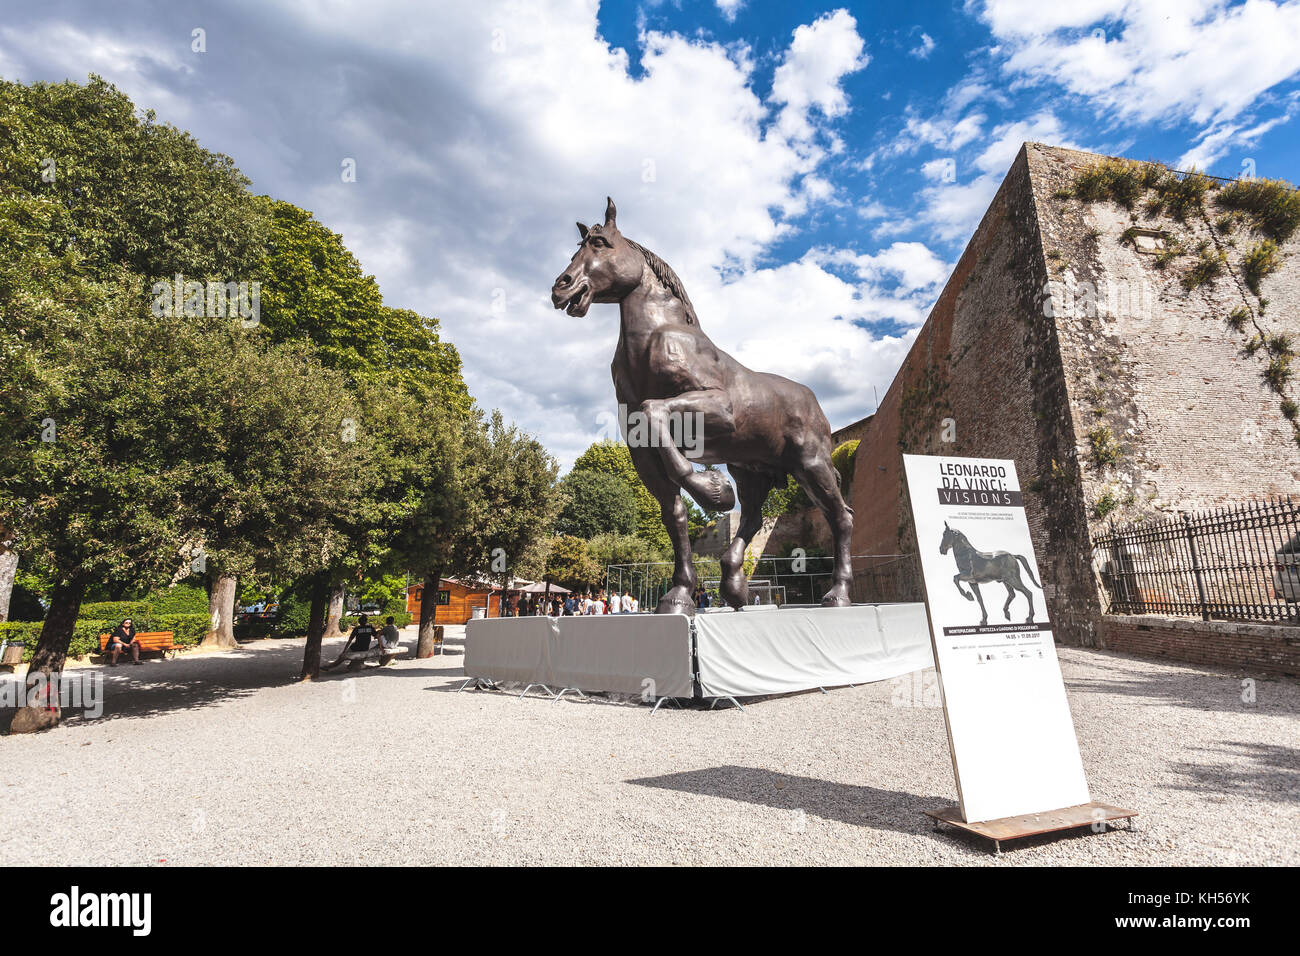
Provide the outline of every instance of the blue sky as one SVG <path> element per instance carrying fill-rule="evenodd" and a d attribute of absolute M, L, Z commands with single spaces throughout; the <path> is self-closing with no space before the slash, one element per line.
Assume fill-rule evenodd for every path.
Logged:
<path fill-rule="evenodd" d="M 1300 0 L 1250 2 L 1085 0 L 1056 4 L 1033 0 L 888 5 L 740 2 L 597 3 L 592 0 L 481 0 L 437 3 L 247 0 L 205 5 L 146 0 L 109 4 L 52 0 L 38 5 L 7 3 L 0 24 L 0 77 L 25 81 L 75 79 L 97 72 L 208 147 L 230 154 L 261 191 L 300 204 L 342 235 L 393 304 L 436 316 L 461 350 L 473 395 L 540 437 L 566 465 L 592 440 L 612 435 L 614 404 L 608 368 L 616 337 L 616 309 L 598 305 L 582 320 L 552 311 L 546 293 L 577 241 L 573 220 L 596 221 L 609 193 L 618 201 L 622 231 L 661 254 L 684 279 L 706 332 L 743 362 L 810 383 L 837 427 L 869 413 L 888 383 L 1023 140 L 1036 140 L 1238 175 L 1248 163 L 1257 175 L 1300 180 L 1295 113 L 1300 106 Z M 354 160 L 357 181 L 343 183 L 339 168 Z"/>

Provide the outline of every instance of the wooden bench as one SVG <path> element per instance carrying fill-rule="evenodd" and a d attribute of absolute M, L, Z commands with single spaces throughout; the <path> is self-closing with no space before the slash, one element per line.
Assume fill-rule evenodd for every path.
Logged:
<path fill-rule="evenodd" d="M 168 631 L 160 632 L 138 632 L 136 636 L 139 641 L 141 653 L 150 652 L 158 652 L 165 656 L 169 654 L 173 656 L 180 647 L 174 643 L 174 632 Z M 98 636 L 100 653 L 107 659 L 111 656 L 106 651 L 110 640 L 110 634 L 103 633 Z M 131 653 L 128 647 L 123 653 L 119 655 L 119 659 L 130 659 Z"/>

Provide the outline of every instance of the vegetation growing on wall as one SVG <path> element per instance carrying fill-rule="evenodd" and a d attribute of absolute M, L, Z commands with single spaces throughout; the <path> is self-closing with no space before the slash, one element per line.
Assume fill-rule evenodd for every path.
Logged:
<path fill-rule="evenodd" d="M 948 395 L 948 381 L 946 371 L 941 369 L 938 363 L 931 361 L 917 378 L 901 391 L 899 412 L 900 424 L 898 444 L 901 451 L 912 452 L 929 447 L 924 440 L 926 436 L 937 437 L 942 418 L 951 417 L 951 405 Z"/>
<path fill-rule="evenodd" d="M 1181 279 L 1188 291 L 1212 283 L 1231 270 L 1220 237 L 1231 243 L 1234 230 L 1247 227 L 1264 236 L 1243 254 L 1239 283 L 1256 298 L 1232 310 L 1224 321 L 1232 331 L 1248 336 L 1241 350 L 1246 357 L 1260 355 L 1266 360 L 1260 378 L 1280 398 L 1279 409 L 1292 428 L 1293 438 L 1300 446 L 1300 419 L 1295 401 L 1285 392 L 1294 379 L 1294 347 L 1289 336 L 1269 331 L 1259 322 L 1268 303 L 1261 293 L 1262 280 L 1281 267 L 1279 245 L 1300 229 L 1300 193 L 1288 181 L 1259 179 L 1237 180 L 1221 187 L 1196 170 L 1179 173 L 1162 164 L 1108 157 L 1090 165 L 1077 176 L 1071 194 L 1084 202 L 1111 201 L 1132 212 L 1141 201 L 1148 216 L 1169 215 L 1181 223 L 1195 213 L 1205 222 L 1214 241 L 1204 240 L 1195 247 L 1196 257 Z M 1178 237 L 1170 235 L 1153 261 L 1158 268 L 1165 268 L 1182 254 L 1183 247 Z M 1207 208 L 1209 198 L 1221 212 L 1211 224 Z M 1120 241 L 1134 241 L 1137 226 L 1126 229 Z"/>

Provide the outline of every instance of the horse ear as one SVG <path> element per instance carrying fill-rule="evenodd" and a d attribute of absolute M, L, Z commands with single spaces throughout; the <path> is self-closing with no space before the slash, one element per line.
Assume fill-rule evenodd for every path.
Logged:
<path fill-rule="evenodd" d="M 582 239 L 584 242 L 588 235 L 588 227 L 581 222 L 577 222 L 576 225 Z"/>
<path fill-rule="evenodd" d="M 950 530 L 948 523 L 945 520 L 944 528 L 945 526 L 945 530 Z"/>
<path fill-rule="evenodd" d="M 610 226 L 615 225 L 617 212 L 615 204 L 611 197 L 607 197 L 607 207 L 605 215 L 605 225 Z"/>

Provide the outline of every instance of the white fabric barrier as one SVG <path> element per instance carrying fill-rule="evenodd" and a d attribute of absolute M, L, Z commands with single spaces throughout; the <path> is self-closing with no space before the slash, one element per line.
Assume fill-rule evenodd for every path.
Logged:
<path fill-rule="evenodd" d="M 466 677 L 545 684 L 554 688 L 575 687 L 585 690 L 660 697 L 692 697 L 690 619 L 681 615 L 596 615 L 554 618 L 539 617 L 477 619 L 467 622 L 465 665 Z"/>
<path fill-rule="evenodd" d="M 787 608 L 776 613 L 756 614 L 747 611 L 696 615 L 696 642 L 700 684 L 704 697 L 755 696 L 885 680 L 934 665 L 925 604 L 866 605 L 842 608 Z"/>

